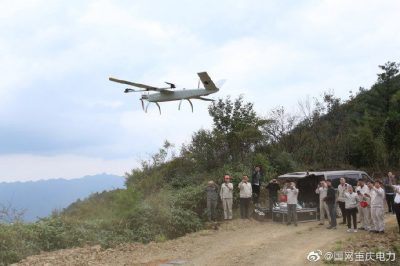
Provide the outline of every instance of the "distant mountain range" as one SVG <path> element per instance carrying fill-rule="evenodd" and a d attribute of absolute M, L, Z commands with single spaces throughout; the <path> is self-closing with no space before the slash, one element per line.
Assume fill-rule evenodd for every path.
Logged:
<path fill-rule="evenodd" d="M 87 198 L 91 193 L 106 191 L 125 187 L 124 186 L 125 177 L 120 176 L 104 174 L 86 176 L 81 178 L 68 180 L 64 179 L 55 179 L 36 181 L 22 182 L 0 183 L 0 204 L 7 206 L 11 206 L 18 210 L 26 210 L 23 217 L 25 222 L 34 222 L 40 217 L 45 217 L 51 214 L 53 210 L 61 210 L 77 200 Z"/>

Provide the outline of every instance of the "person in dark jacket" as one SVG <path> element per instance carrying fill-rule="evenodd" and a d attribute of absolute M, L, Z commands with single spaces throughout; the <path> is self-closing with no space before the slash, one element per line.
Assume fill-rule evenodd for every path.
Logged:
<path fill-rule="evenodd" d="M 336 219 L 336 192 L 332 185 L 331 181 L 329 180 L 326 181 L 326 182 L 328 186 L 327 195 L 324 199 L 328 206 L 329 212 L 331 218 L 330 222 L 330 226 L 327 227 L 327 229 L 336 229 L 337 224 Z"/>
<path fill-rule="evenodd" d="M 208 220 L 211 221 L 216 221 L 216 209 L 218 200 L 219 192 L 219 188 L 217 184 L 216 185 L 214 181 L 208 181 L 207 188 L 206 186 L 207 202 L 207 206 Z"/>
<path fill-rule="evenodd" d="M 278 191 L 280 190 L 280 186 L 276 179 L 273 179 L 267 184 L 266 188 L 268 189 L 269 199 L 269 209 L 272 211 L 274 204 L 278 202 Z"/>
<path fill-rule="evenodd" d="M 396 184 L 395 177 L 392 173 L 393 172 L 388 172 L 387 178 L 386 176 L 383 181 L 384 184 L 385 196 L 388 208 L 388 213 L 391 213 L 395 214 L 395 212 L 393 208 L 394 202 L 394 198 L 395 194 L 393 188 L 392 189 L 392 184 Z"/>
<path fill-rule="evenodd" d="M 253 198 L 253 202 L 257 208 L 258 206 L 259 208 L 259 199 L 261 184 L 263 176 L 263 174 L 260 166 L 256 166 L 252 175 L 251 185 L 252 185 Z"/>
<path fill-rule="evenodd" d="M 395 195 L 393 208 L 396 214 L 397 222 L 398 222 L 399 234 L 400 232 L 400 185 L 397 185 L 397 183 L 393 184 L 392 183 L 392 187 L 394 191 Z"/>

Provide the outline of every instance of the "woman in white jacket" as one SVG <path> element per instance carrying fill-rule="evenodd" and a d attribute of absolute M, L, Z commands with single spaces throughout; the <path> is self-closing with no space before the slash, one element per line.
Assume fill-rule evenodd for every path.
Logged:
<path fill-rule="evenodd" d="M 238 184 L 238 187 L 240 191 L 240 208 L 241 218 L 244 219 L 246 218 L 249 219 L 249 210 L 251 201 L 252 193 L 252 186 L 250 182 L 248 182 L 249 179 L 247 175 L 243 175 L 242 181 Z"/>
<path fill-rule="evenodd" d="M 358 205 L 359 199 L 357 193 L 353 192 L 353 187 L 349 185 L 347 190 L 348 191 L 344 192 L 346 213 L 347 217 L 346 217 L 348 229 L 347 232 L 357 232 L 357 219 Z M 353 221 L 353 231 L 351 228 L 351 221 Z"/>

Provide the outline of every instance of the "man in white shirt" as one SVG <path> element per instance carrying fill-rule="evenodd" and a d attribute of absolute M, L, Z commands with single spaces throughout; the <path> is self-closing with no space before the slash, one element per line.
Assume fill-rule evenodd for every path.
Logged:
<path fill-rule="evenodd" d="M 375 229 L 371 231 L 373 232 L 378 233 L 384 233 L 384 210 L 385 192 L 382 187 L 382 183 L 379 181 L 375 181 L 374 185 L 371 190 L 371 214 Z"/>
<path fill-rule="evenodd" d="M 370 193 L 368 194 L 363 194 L 366 196 L 366 200 L 368 204 L 367 208 L 369 212 L 369 214 L 368 215 L 370 224 L 369 229 L 370 232 L 374 232 L 375 230 L 375 226 L 372 219 L 371 210 L 371 190 L 373 189 L 374 185 L 374 181 L 368 181 L 367 184 L 368 189 L 369 187 Z"/>
<path fill-rule="evenodd" d="M 320 221 L 319 225 L 324 225 L 325 219 L 325 213 L 327 216 L 330 223 L 330 218 L 328 206 L 326 202 L 324 200 L 327 196 L 327 192 L 328 188 L 326 183 L 325 181 L 321 181 L 316 190 L 315 189 L 316 194 L 319 194 L 319 199 L 320 217 Z"/>
<path fill-rule="evenodd" d="M 224 179 L 224 183 L 221 185 L 220 196 L 222 203 L 224 211 L 224 219 L 227 220 L 231 220 L 232 218 L 232 212 L 233 192 L 233 185 L 230 181 L 230 176 L 225 174 Z"/>
<path fill-rule="evenodd" d="M 237 185 L 240 191 L 240 209 L 241 217 L 242 219 L 249 218 L 249 210 L 252 194 L 252 185 L 248 181 L 249 179 L 247 175 L 244 175 L 241 182 Z"/>
<path fill-rule="evenodd" d="M 359 229 L 364 230 L 369 230 L 371 225 L 370 218 L 371 218 L 370 211 L 370 207 L 367 205 L 370 205 L 369 199 L 366 195 L 370 195 L 370 191 L 364 180 L 360 179 L 358 182 L 358 186 L 356 188 L 356 192 L 358 196 L 359 202 L 361 202 L 363 206 L 359 205 L 358 204 L 359 219 L 361 226 Z"/>
<path fill-rule="evenodd" d="M 293 219 L 293 221 L 295 226 L 297 226 L 297 214 L 296 209 L 298 201 L 297 199 L 298 197 L 299 190 L 295 187 L 295 183 L 294 182 L 290 182 L 289 186 L 286 187 L 283 192 L 287 195 L 287 209 L 288 213 L 287 214 L 288 218 L 287 225 L 290 225 Z"/>
<path fill-rule="evenodd" d="M 337 189 L 338 195 L 337 199 L 339 206 L 340 209 L 342 213 L 343 221 L 341 224 L 347 224 L 346 221 L 346 216 L 345 199 L 344 192 L 346 192 L 348 188 L 349 184 L 347 184 L 345 178 L 343 177 L 341 178 L 340 179 L 340 183 Z"/>

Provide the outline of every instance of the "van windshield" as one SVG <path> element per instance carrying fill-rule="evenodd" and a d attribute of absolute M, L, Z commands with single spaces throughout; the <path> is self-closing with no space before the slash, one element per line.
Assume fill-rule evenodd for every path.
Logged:
<path fill-rule="evenodd" d="M 360 174 L 343 174 L 341 175 L 331 175 L 327 176 L 327 179 L 332 180 L 332 186 L 335 188 L 337 188 L 340 182 L 341 181 L 339 181 L 341 177 L 345 177 L 347 183 L 353 186 L 356 186 L 357 184 L 358 179 L 360 178 L 359 175 Z"/>

